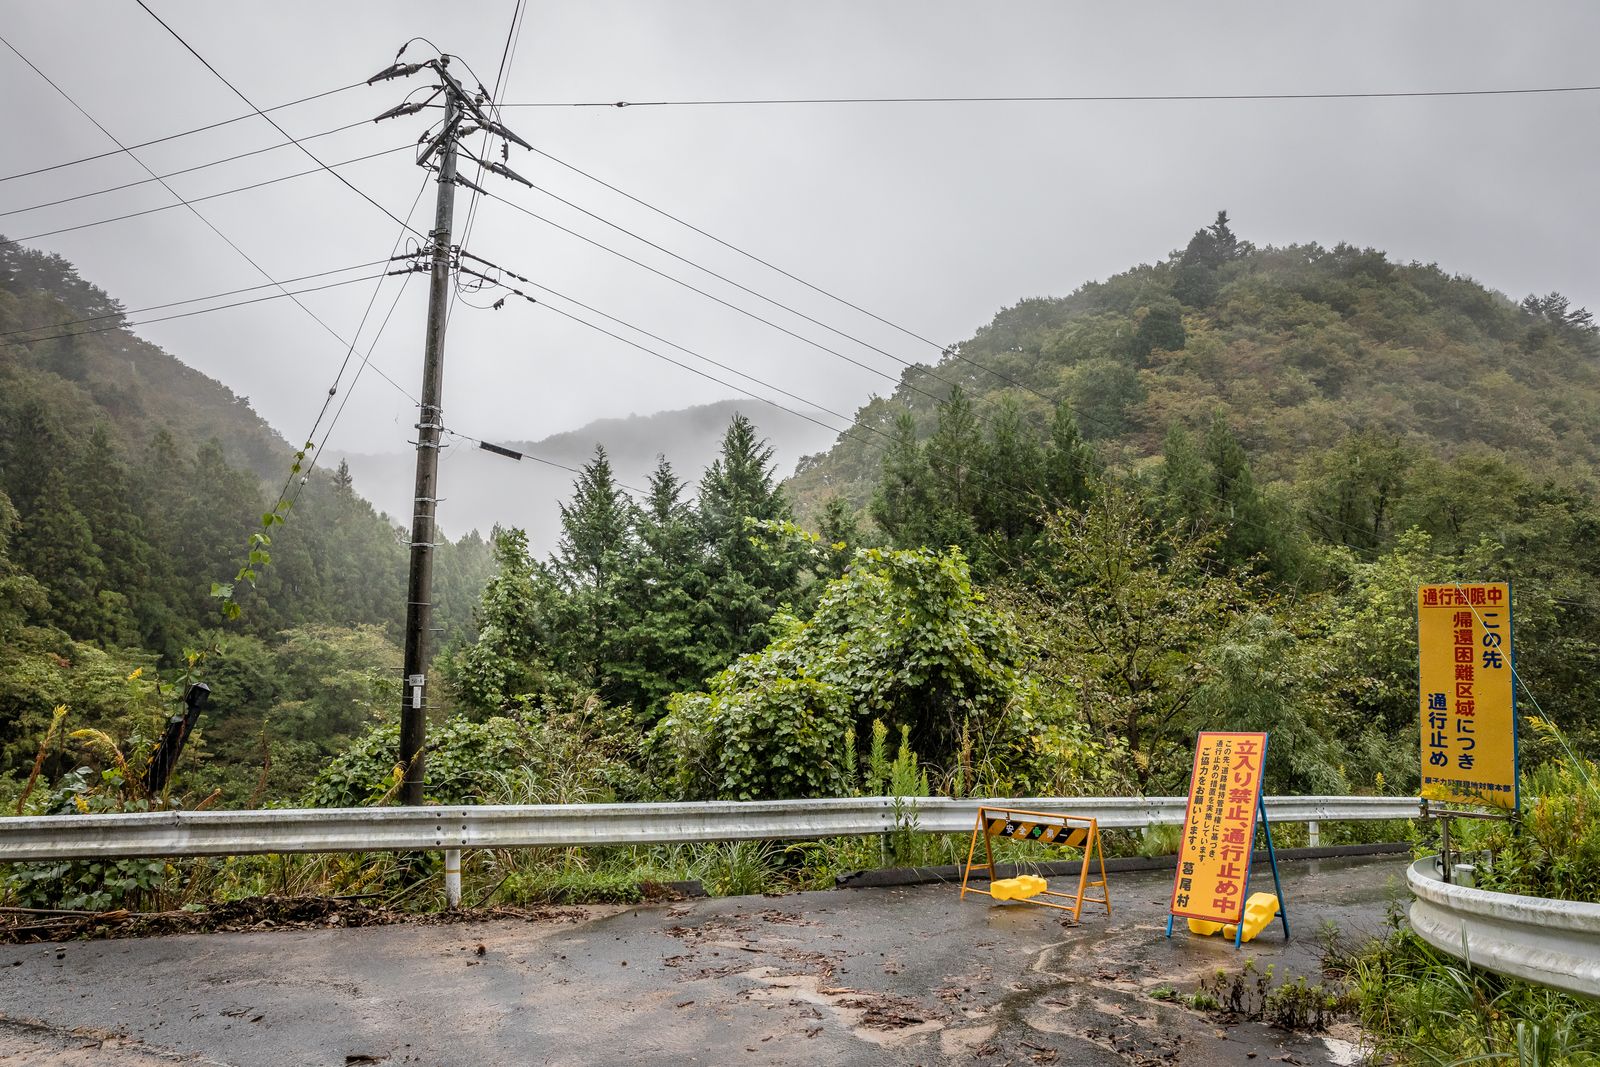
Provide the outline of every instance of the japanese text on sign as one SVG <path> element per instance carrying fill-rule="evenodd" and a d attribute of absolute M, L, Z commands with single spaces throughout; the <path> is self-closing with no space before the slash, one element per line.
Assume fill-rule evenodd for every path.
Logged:
<path fill-rule="evenodd" d="M 1243 914 L 1267 741 L 1266 733 L 1204 732 L 1199 735 L 1171 905 L 1173 915 L 1216 922 L 1237 923 Z"/>
<path fill-rule="evenodd" d="M 1517 784 L 1512 662 L 1512 616 L 1510 587 L 1504 583 L 1422 585 L 1418 591 L 1418 613 L 1422 795 L 1426 799 L 1514 808 L 1517 802 Z"/>

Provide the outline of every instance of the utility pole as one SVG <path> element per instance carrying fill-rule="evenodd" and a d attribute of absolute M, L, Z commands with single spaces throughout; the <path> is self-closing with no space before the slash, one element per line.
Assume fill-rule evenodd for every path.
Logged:
<path fill-rule="evenodd" d="M 509 156 L 509 143 L 532 148 L 486 111 L 488 93 L 479 85 L 476 100 L 448 70 L 450 56 L 414 63 L 401 63 L 404 46 L 391 66 L 368 79 L 369 84 L 430 70 L 439 80 L 426 100 L 404 102 L 376 117 L 374 122 L 420 113 L 442 98 L 443 118 L 436 135 L 422 134 L 417 164 L 437 171 L 436 213 L 428 251 L 418 255 L 429 255 L 430 290 L 418 432 L 413 515 L 408 574 L 399 761 L 404 774 L 400 795 L 403 805 L 422 805 L 425 779 L 427 676 L 432 628 L 431 588 L 434 550 L 437 546 L 438 456 L 443 429 L 442 410 L 443 363 L 449 312 L 451 275 L 457 266 L 452 237 L 455 188 L 461 184 L 482 194 L 483 189 L 457 174 L 458 155 L 465 154 L 484 171 L 530 185 L 502 162 L 481 159 L 459 145 L 462 138 L 479 131 L 502 140 L 502 158 Z M 416 266 L 392 274 L 424 269 Z"/>
<path fill-rule="evenodd" d="M 405 805 L 423 804 L 426 719 L 426 677 L 432 620 L 431 587 L 436 532 L 437 466 L 442 428 L 442 382 L 452 260 L 452 233 L 457 155 L 455 128 L 458 113 L 453 95 L 446 92 L 444 128 L 437 183 L 435 224 L 431 233 L 432 255 L 421 396 L 406 612 L 400 752 L 404 775 L 400 798 Z"/>

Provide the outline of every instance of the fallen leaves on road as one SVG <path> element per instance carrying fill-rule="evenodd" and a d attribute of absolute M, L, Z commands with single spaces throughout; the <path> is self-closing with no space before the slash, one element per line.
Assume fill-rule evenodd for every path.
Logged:
<path fill-rule="evenodd" d="M 167 934 L 374 926 L 399 924 L 442 925 L 513 918 L 531 922 L 574 922 L 588 917 L 583 908 L 538 907 L 534 908 L 496 907 L 420 913 L 376 906 L 357 900 L 322 896 L 288 897 L 266 896 L 219 903 L 196 911 L 136 912 L 121 910 L 102 912 L 33 910 L 9 912 L 0 916 L 0 944 L 19 944 L 76 939 L 155 936 Z"/>

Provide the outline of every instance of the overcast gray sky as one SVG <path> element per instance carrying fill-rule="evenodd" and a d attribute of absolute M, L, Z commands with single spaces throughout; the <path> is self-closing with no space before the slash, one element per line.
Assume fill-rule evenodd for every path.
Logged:
<path fill-rule="evenodd" d="M 1556 289 L 1600 311 L 1597 93 L 1437 99 L 514 109 L 507 120 L 532 144 L 933 340 L 957 342 L 1020 297 L 1056 293 L 1166 254 L 1225 207 L 1241 235 L 1258 243 L 1352 241 L 1470 275 L 1513 296 Z M 1599 84 L 1600 5 L 1369 2 L 1309 4 L 909 3 L 531 2 L 501 98 L 509 102 L 835 96 L 1261 93 L 1537 87 Z M 533 439 L 598 418 L 688 405 L 734 393 L 515 299 L 498 312 L 458 306 L 451 328 L 445 385 L 447 423 L 475 437 Z M 367 78 L 417 34 L 460 56 L 492 84 L 514 3 L 149 3 L 262 108 Z M 469 244 L 480 254 L 610 313 L 844 413 L 890 382 L 730 311 L 509 208 L 482 203 Z M 9 3 L 1 32 L 125 144 L 240 115 L 249 109 L 134 3 Z M 337 342 L 286 300 L 146 326 L 141 333 L 237 390 L 291 440 L 309 428 L 343 352 Z M 399 228 L 327 174 L 319 174 L 205 202 L 198 209 L 278 279 L 386 258 Z M 182 208 L 39 239 L 132 309 L 259 283 L 255 270 Z M 555 194 L 910 361 L 937 351 L 805 290 L 539 157 L 514 148 L 510 165 Z M 9 107 L 0 171 L 8 174 L 112 148 L 103 135 L 10 53 L 0 49 L 0 83 Z M 537 192 L 489 178 L 491 191 L 896 376 L 899 365 L 710 279 Z M 415 415 L 399 391 L 370 373 L 356 387 L 331 447 L 366 452 L 403 448 Z M 135 162 L 119 156 L 0 184 L 0 212 L 145 177 Z M 359 121 L 398 103 L 420 78 L 353 90 L 273 114 L 296 137 Z M 155 184 L 0 218 L 0 230 L 17 237 L 172 202 Z M 161 174 L 282 140 L 256 118 L 138 151 Z M 425 287 L 418 278 L 409 288 L 373 359 L 409 392 L 417 392 Z M 200 196 L 311 167 L 292 146 L 172 179 L 183 196 Z M 399 215 L 411 204 L 423 174 L 400 152 L 341 169 L 351 182 Z M 306 146 L 330 164 L 413 141 L 429 119 L 419 116 L 317 138 Z M 303 298 L 339 333 L 351 336 L 372 292 L 362 283 Z M 413 224 L 431 226 L 431 186 Z"/>

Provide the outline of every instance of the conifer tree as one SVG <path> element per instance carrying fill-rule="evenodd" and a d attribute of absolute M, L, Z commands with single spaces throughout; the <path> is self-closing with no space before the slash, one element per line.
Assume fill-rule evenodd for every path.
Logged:
<path fill-rule="evenodd" d="M 613 702 L 630 705 L 641 723 L 653 723 L 664 711 L 666 698 L 675 692 L 697 688 L 704 678 L 722 665 L 697 628 L 698 605 L 708 588 L 702 546 L 694 511 L 682 498 L 684 485 L 665 458 L 661 456 L 649 482 L 649 496 L 633 513 L 635 535 L 624 557 L 618 587 L 620 625 L 617 640 L 611 642 L 608 672 Z"/>
<path fill-rule="evenodd" d="M 115 635 L 120 623 L 113 606 L 102 602 L 101 595 L 105 574 L 88 522 L 72 503 L 65 474 L 58 468 L 49 469 L 30 514 L 24 515 L 16 552 L 17 562 L 40 582 L 50 599 L 44 620 L 78 639 L 88 640 Z"/>
<path fill-rule="evenodd" d="M 1091 445 L 1082 438 L 1072 411 L 1065 404 L 1057 404 L 1051 424 L 1049 445 L 1043 456 L 1043 487 L 1054 508 L 1080 507 L 1093 496 L 1093 484 L 1099 473 L 1099 468 Z"/>
<path fill-rule="evenodd" d="M 746 417 L 736 414 L 725 433 L 719 455 L 704 474 L 699 487 L 698 518 L 707 551 L 707 592 L 700 604 L 701 631 L 722 663 L 738 654 L 763 646 L 770 637 L 766 622 L 795 586 L 800 564 L 793 553 L 756 543 L 756 522 L 790 519 L 792 511 L 773 474 L 772 451 Z"/>

